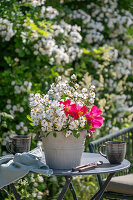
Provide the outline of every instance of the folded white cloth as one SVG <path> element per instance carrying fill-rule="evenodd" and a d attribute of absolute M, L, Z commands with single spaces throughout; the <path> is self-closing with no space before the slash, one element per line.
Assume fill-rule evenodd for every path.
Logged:
<path fill-rule="evenodd" d="M 37 173 L 43 174 L 47 176 L 49 176 L 53 173 L 52 169 L 48 169 L 50 168 L 46 165 L 44 157 L 44 153 L 43 153 L 41 148 L 38 147 L 33 150 L 29 152 L 19 153 L 14 154 L 16 155 L 12 155 L 12 154 L 1 157 L 0 158 L 0 188 L 1 188 L 10 184 L 23 177 L 31 171 Z"/>

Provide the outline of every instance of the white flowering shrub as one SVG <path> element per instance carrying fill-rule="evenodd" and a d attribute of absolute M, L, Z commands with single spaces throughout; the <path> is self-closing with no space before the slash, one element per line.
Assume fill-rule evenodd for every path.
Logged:
<path fill-rule="evenodd" d="M 98 0 L 97 3 L 91 2 L 88 3 L 83 1 L 84 3 L 84 9 L 79 8 L 73 9 L 70 13 L 68 17 L 75 22 L 81 27 L 83 39 L 84 47 L 85 47 L 84 52 L 85 53 L 80 60 L 80 65 L 78 62 L 74 69 L 82 74 L 85 69 L 88 69 L 89 75 L 93 76 L 93 82 L 96 87 L 96 92 L 98 95 L 97 102 L 99 102 L 100 108 L 104 111 L 105 119 L 103 127 L 106 127 L 106 132 L 112 133 L 114 131 L 125 125 L 131 124 L 133 116 L 132 92 L 133 63 L 132 48 L 133 42 L 132 31 L 128 35 L 128 29 L 132 29 L 133 23 L 133 17 L 132 13 L 122 7 L 119 1 L 115 0 Z M 99 130 L 97 130 L 97 134 L 99 134 Z"/>
<path fill-rule="evenodd" d="M 0 109 L 0 113 L 6 113 L 12 116 L 12 121 L 2 116 L 0 132 L 1 140 L 1 156 L 7 153 L 5 145 L 11 134 L 27 134 L 31 133 L 32 129 L 26 117 L 30 113 L 29 104 L 29 93 L 40 93 L 41 96 L 51 90 L 49 85 L 60 75 L 64 75 L 65 79 L 70 77 L 72 74 L 76 74 L 79 85 L 87 89 L 89 85 L 95 85 L 96 89 L 95 105 L 99 107 L 103 112 L 104 122 L 101 128 L 96 130 L 93 139 L 100 136 L 111 133 L 125 126 L 129 126 L 132 122 L 133 116 L 133 25 L 133 9 L 132 0 L 100 0 L 94 1 L 76 0 L 18 0 L 1 0 L 0 3 L 0 53 Z M 24 181 L 22 188 L 26 187 L 27 193 L 22 194 L 22 199 L 53 199 L 58 196 L 59 187 L 63 187 L 60 183 L 60 178 L 48 180 L 44 177 L 46 183 L 45 188 L 36 176 L 35 183 L 31 182 L 35 179 L 27 176 L 30 186 L 29 188 Z M 77 182 L 80 186 L 79 198 L 85 200 L 89 198 L 86 194 L 91 196 L 95 191 L 95 187 L 90 190 L 85 190 L 84 185 L 88 188 L 85 179 Z M 2 191 L 0 195 L 2 199 L 9 198 L 7 194 Z M 31 149 L 38 145 L 33 138 Z M 35 95 L 30 97 L 30 101 L 34 102 Z M 55 128 L 60 130 L 60 125 Z M 67 95 L 70 95 L 70 91 L 67 91 Z M 34 138 L 36 131 L 32 133 Z M 51 187 L 53 181 L 55 187 Z M 55 90 L 53 95 L 57 95 Z M 72 197 L 68 195 L 68 200 Z M 43 127 L 47 129 L 47 125 Z"/>

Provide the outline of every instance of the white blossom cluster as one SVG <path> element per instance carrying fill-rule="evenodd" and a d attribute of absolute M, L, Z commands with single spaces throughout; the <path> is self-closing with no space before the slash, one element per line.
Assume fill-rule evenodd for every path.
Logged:
<path fill-rule="evenodd" d="M 10 111 L 8 112 L 13 116 L 15 117 L 16 112 L 18 112 L 23 113 L 24 111 L 23 105 L 22 107 L 20 104 L 14 105 L 12 105 L 12 103 L 10 99 L 8 99 L 7 102 L 6 109 Z"/>
<path fill-rule="evenodd" d="M 28 129 L 26 125 L 25 126 L 24 122 L 21 121 L 20 123 L 16 125 L 16 130 L 20 130 L 20 133 L 24 135 L 25 133 L 26 131 L 27 133 Z"/>
<path fill-rule="evenodd" d="M 26 92 L 30 90 L 31 90 L 32 84 L 32 82 L 24 81 L 24 84 L 20 86 L 18 85 L 17 84 L 14 80 L 13 82 L 12 80 L 11 85 L 14 86 L 14 94 L 18 94 Z"/>
<path fill-rule="evenodd" d="M 34 7 L 40 6 L 44 4 L 45 2 L 45 0 L 23 0 L 20 2 L 25 3 L 29 3 Z"/>
<path fill-rule="evenodd" d="M 47 7 L 43 6 L 42 5 L 41 12 L 40 16 L 45 19 L 46 18 L 50 19 L 54 19 L 59 13 L 56 9 L 50 6 Z"/>
<path fill-rule="evenodd" d="M 32 122 L 33 120 L 33 125 L 40 125 L 43 132 L 47 132 L 47 133 L 55 131 L 68 130 L 64 133 L 66 137 L 72 134 L 72 130 L 78 130 L 79 127 L 84 128 L 86 120 L 83 116 L 79 117 L 76 121 L 73 117 L 69 116 L 66 116 L 66 115 L 63 109 L 64 109 L 64 105 L 59 102 L 60 101 L 64 101 L 63 97 L 65 94 L 65 100 L 66 100 L 70 99 L 72 104 L 78 104 L 81 106 L 85 105 L 85 104 L 89 106 L 94 103 L 95 95 L 94 91 L 95 87 L 95 86 L 91 85 L 89 89 L 85 88 L 81 89 L 79 84 L 74 84 L 74 86 L 70 86 L 69 82 L 66 80 L 67 81 L 62 81 L 60 75 L 57 80 L 57 82 L 52 84 L 51 87 L 46 95 L 42 95 L 39 93 L 34 94 L 30 94 L 30 99 L 31 117 Z M 70 78 L 74 81 L 76 80 L 76 76 L 73 74 Z"/>
<path fill-rule="evenodd" d="M 9 20 L 2 18 L 0 18 L 0 35 L 3 39 L 3 40 L 7 41 L 11 41 L 9 40 L 15 35 L 15 31 L 13 29 L 13 22 L 12 24 Z"/>
<path fill-rule="evenodd" d="M 38 174 L 36 178 L 34 174 L 31 174 L 31 182 L 33 183 L 35 188 L 34 189 L 34 190 L 31 195 L 33 195 L 31 196 L 35 198 L 36 197 L 38 199 L 43 199 L 44 193 L 40 191 L 37 189 L 38 183 L 44 183 L 44 179 L 43 176 L 39 175 Z M 46 195 L 49 195 L 49 190 L 45 190 Z"/>
<path fill-rule="evenodd" d="M 45 18 L 43 19 L 48 18 L 49 20 L 54 19 L 54 22 L 52 22 L 52 33 L 49 34 L 45 36 L 44 35 L 40 35 L 40 33 L 30 25 L 34 23 L 32 19 L 25 20 L 24 25 L 23 23 L 24 28 L 28 28 L 31 32 L 31 35 L 29 39 L 27 30 L 24 29 L 21 33 L 22 40 L 25 44 L 27 42 L 25 41 L 30 41 L 34 43 L 33 49 L 33 53 L 36 57 L 38 54 L 49 56 L 49 64 L 55 64 L 59 65 L 60 64 L 65 65 L 66 63 L 70 63 L 76 59 L 77 58 L 81 57 L 83 51 L 79 48 L 78 44 L 82 41 L 82 37 L 80 34 L 81 28 L 79 27 L 80 26 L 67 24 L 63 19 L 59 22 L 55 21 L 56 17 L 59 13 L 56 9 L 49 6 L 48 7 L 42 6 L 40 14 L 40 17 Z M 57 40 L 57 38 L 58 37 L 61 39 Z"/>
<path fill-rule="evenodd" d="M 47 55 L 50 57 L 49 62 L 51 64 L 55 63 L 58 64 L 64 64 L 69 63 L 76 59 L 76 57 L 80 57 L 81 56 L 83 51 L 79 48 L 77 44 L 81 42 L 82 38 L 79 32 L 80 31 L 80 27 L 71 25 L 66 23 L 62 20 L 60 23 L 60 25 L 55 24 L 53 25 L 53 29 L 54 31 L 52 35 L 46 37 L 42 37 L 34 46 L 34 55 L 38 55 L 39 53 L 43 55 Z M 60 36 L 58 35 L 63 34 L 63 39 L 60 39 L 60 45 L 57 44 L 55 37 Z"/>
<path fill-rule="evenodd" d="M 129 11 L 123 10 L 118 10 L 118 7 L 117 0 L 98 0 L 99 4 L 104 2 L 103 6 L 101 6 L 95 3 L 90 3 L 87 7 L 89 12 L 86 12 L 80 9 L 78 10 L 74 10 L 70 15 L 71 18 L 76 19 L 82 19 L 83 25 L 82 30 L 85 34 L 85 41 L 89 44 L 93 44 L 93 47 L 96 47 L 101 44 L 102 45 L 106 43 L 107 44 L 113 48 L 114 48 L 114 59 L 112 56 L 112 61 L 115 61 L 114 72 L 115 70 L 118 76 L 118 77 L 115 78 L 120 78 L 124 75 L 126 74 L 128 75 L 133 73 L 133 67 L 132 69 L 133 61 L 133 57 L 132 55 L 129 47 L 124 44 L 126 44 L 130 45 L 133 44 L 133 40 L 129 38 L 126 34 L 127 29 L 125 29 L 133 24 L 133 16 Z M 118 50 L 113 47 L 114 43 L 118 43 L 123 46 L 123 48 Z M 104 35 L 104 31 L 108 27 L 109 31 L 108 38 L 110 39 L 105 39 Z M 96 67 L 97 70 L 98 63 L 96 63 L 95 67 Z M 113 70 L 112 68 L 111 71 Z"/>
<path fill-rule="evenodd" d="M 60 65 L 60 64 L 64 65 L 70 63 L 81 56 L 83 52 L 81 48 L 79 48 L 78 44 L 82 42 L 82 37 L 80 33 L 82 28 L 78 27 L 80 26 L 67 24 L 64 20 L 57 21 L 56 18 L 59 14 L 58 10 L 50 6 L 47 7 L 44 5 L 45 1 L 34 0 L 34 1 L 23 0 L 22 3 L 31 3 L 34 7 L 38 6 L 42 6 L 39 14 L 41 18 L 47 19 L 49 20 L 53 20 L 52 25 L 52 33 L 49 34 L 49 31 L 45 30 L 44 31 L 45 24 L 43 27 L 43 20 L 41 26 L 40 24 L 38 29 L 38 25 L 35 25 L 33 20 L 28 18 L 28 22 L 26 17 L 25 21 L 24 19 L 23 29 L 20 34 L 21 37 L 24 44 L 31 42 L 32 42 L 33 46 L 33 53 L 36 57 L 39 54 L 43 56 L 49 56 L 49 64 L 55 64 Z M 4 39 L 2 40 L 8 41 L 14 36 L 15 32 L 14 30 L 13 32 L 13 24 L 9 20 L 0 18 L 0 36 Z M 19 29 L 20 24 L 17 24 L 17 25 Z M 16 52 L 18 52 L 18 49 L 16 49 Z M 46 35 L 45 37 L 45 33 L 46 31 Z M 57 37 L 59 38 L 57 41 Z M 29 33 L 30 30 L 30 35 Z"/>
<path fill-rule="evenodd" d="M 17 81 L 12 81 L 11 84 L 14 88 L 14 94 L 17 94 L 26 93 L 26 92 L 31 90 L 32 84 L 31 82 L 25 81 L 24 81 L 23 85 L 20 85 L 20 86 L 15 82 Z M 18 103 L 19 104 L 12 104 L 14 103 L 10 100 L 12 99 L 8 99 L 7 101 L 6 108 L 13 117 L 16 117 L 16 115 L 18 112 L 23 113 L 24 111 L 24 107 L 22 106 Z M 25 101 L 26 103 L 27 99 L 26 96 L 25 98 L 24 96 L 23 101 Z"/>
<path fill-rule="evenodd" d="M 119 11 L 118 9 L 117 0 L 107 0 L 105 4 L 107 5 L 103 4 L 104 0 L 98 0 L 97 3 L 99 2 L 99 5 L 95 3 L 91 2 L 87 7 L 88 8 L 88 12 L 86 12 L 80 9 L 78 10 L 74 10 L 69 16 L 70 18 L 77 19 L 82 19 L 82 23 L 84 24 L 83 32 L 87 33 L 86 34 L 85 40 L 88 44 L 92 44 L 98 42 L 98 45 L 107 42 L 110 44 L 110 42 L 112 43 L 122 35 L 126 32 L 126 27 L 128 27 L 133 24 L 133 18 L 132 14 L 128 11 L 124 10 Z M 107 26 L 110 31 L 109 37 L 111 38 L 111 42 L 110 40 L 106 41 L 104 38 L 104 31 Z M 122 38 L 122 40 L 127 39 L 126 34 L 124 34 L 124 38 Z"/>

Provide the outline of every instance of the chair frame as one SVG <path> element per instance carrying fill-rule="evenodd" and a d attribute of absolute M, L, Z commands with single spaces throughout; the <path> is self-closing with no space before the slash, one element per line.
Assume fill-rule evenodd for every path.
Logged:
<path fill-rule="evenodd" d="M 127 142 L 127 150 L 126 159 L 133 163 L 133 126 L 131 126 L 122 129 L 115 133 L 108 135 L 105 136 L 90 143 L 89 144 L 89 149 L 91 153 L 95 153 L 98 146 L 103 144 L 107 141 L 119 140 L 123 141 L 122 140 Z M 121 194 L 113 192 L 105 191 L 103 198 L 108 199 L 122 199 L 129 200 L 127 199 L 133 200 L 133 195 Z M 100 189 L 102 186 L 102 177 L 101 175 L 97 175 L 98 180 Z M 131 166 L 128 171 L 124 172 L 124 173 L 128 174 L 133 173 L 133 169 Z"/>

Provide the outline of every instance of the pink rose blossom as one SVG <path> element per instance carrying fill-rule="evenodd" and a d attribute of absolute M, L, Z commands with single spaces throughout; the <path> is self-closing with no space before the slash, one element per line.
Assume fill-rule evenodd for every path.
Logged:
<path fill-rule="evenodd" d="M 71 110 L 71 104 L 70 106 L 71 102 L 69 98 L 68 101 L 67 99 L 64 103 L 63 101 L 59 101 L 59 103 L 64 105 L 64 109 L 66 116 L 70 114 Z"/>
<path fill-rule="evenodd" d="M 71 111 L 70 115 L 74 117 L 74 119 L 77 119 L 82 116 L 87 112 L 87 106 L 86 105 L 84 106 L 79 106 L 78 104 L 76 105 L 77 104 L 72 104 L 71 107 Z"/>
<path fill-rule="evenodd" d="M 75 119 L 77 119 L 82 116 L 87 112 L 87 106 L 85 105 L 86 106 L 81 106 L 77 104 L 71 104 L 71 102 L 69 99 L 64 102 L 62 101 L 59 101 L 59 103 L 64 105 L 64 111 L 67 117 L 69 114 L 71 116 Z"/>
<path fill-rule="evenodd" d="M 94 106 L 93 106 L 91 110 L 88 114 L 85 114 L 85 116 L 88 120 L 88 122 L 87 123 L 93 127 L 93 128 L 88 129 L 91 131 L 92 131 L 96 130 L 94 128 L 98 128 L 102 126 L 103 122 L 103 118 L 100 116 L 98 116 L 102 114 L 102 112 L 98 107 Z"/>

